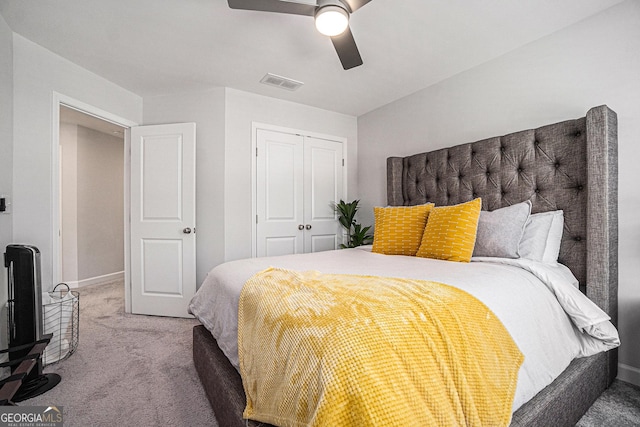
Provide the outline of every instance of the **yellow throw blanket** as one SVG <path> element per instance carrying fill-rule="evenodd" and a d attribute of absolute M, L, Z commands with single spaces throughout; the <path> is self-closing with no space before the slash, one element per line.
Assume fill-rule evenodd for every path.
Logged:
<path fill-rule="evenodd" d="M 281 426 L 505 426 L 510 424 L 512 404 L 519 368 L 524 358 L 503 325 L 486 306 L 468 293 L 447 285 L 426 281 L 366 276 L 323 274 L 313 271 L 301 272 L 270 268 L 255 275 L 246 282 L 240 296 L 238 334 L 240 370 L 247 399 L 244 417 Z"/>

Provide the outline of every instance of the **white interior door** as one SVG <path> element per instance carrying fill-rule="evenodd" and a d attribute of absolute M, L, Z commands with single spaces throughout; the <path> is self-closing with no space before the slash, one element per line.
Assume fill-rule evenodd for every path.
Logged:
<path fill-rule="evenodd" d="M 257 159 L 256 166 L 257 186 L 256 190 L 257 202 L 257 252 L 258 257 L 300 253 L 304 252 L 304 231 L 298 227 L 304 226 L 303 207 L 304 181 L 303 164 L 303 137 L 293 134 L 282 133 L 259 129 L 257 133 Z"/>
<path fill-rule="evenodd" d="M 309 137 L 305 137 L 304 153 L 305 185 L 304 211 L 305 219 L 305 235 L 304 244 L 306 253 L 337 249 L 341 241 L 341 228 L 333 205 L 342 198 L 343 179 L 342 152 L 342 143 Z"/>
<path fill-rule="evenodd" d="M 131 306 L 132 313 L 178 317 L 191 317 L 187 311 L 187 307 L 196 290 L 195 249 L 195 123 L 132 127 L 131 132 L 131 217 L 130 221 L 131 247 L 130 253 L 131 271 Z"/>

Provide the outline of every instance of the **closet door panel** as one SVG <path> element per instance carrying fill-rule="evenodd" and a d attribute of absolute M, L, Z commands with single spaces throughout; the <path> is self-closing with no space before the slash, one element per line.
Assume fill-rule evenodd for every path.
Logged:
<path fill-rule="evenodd" d="M 305 180 L 304 184 L 305 252 L 313 252 L 337 249 L 340 241 L 341 232 L 334 206 L 342 197 L 343 180 L 342 151 L 342 144 L 338 142 L 309 137 L 305 137 L 304 150 L 304 168 Z"/>
<path fill-rule="evenodd" d="M 257 184 L 256 188 L 257 204 L 257 257 L 302 253 L 304 249 L 303 241 L 304 233 L 298 227 L 303 224 L 304 193 L 303 152 L 303 138 L 297 135 L 263 130 L 258 130 L 257 139 L 257 155 L 256 172 Z"/>

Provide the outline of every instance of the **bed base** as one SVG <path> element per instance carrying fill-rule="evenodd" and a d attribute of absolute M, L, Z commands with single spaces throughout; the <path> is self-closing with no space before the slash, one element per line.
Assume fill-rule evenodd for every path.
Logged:
<path fill-rule="evenodd" d="M 605 352 L 587 358 L 575 359 L 557 379 L 514 413 L 511 426 L 523 427 L 528 426 L 533 427 L 551 425 L 558 427 L 567 426 L 574 426 L 591 405 L 610 384 L 607 373 L 608 356 Z M 246 400 L 240 375 L 225 356 L 208 330 L 202 324 L 193 328 L 193 357 L 195 366 L 219 425 L 227 427 L 269 427 L 272 425 L 242 418 Z"/>
<path fill-rule="evenodd" d="M 193 358 L 195 367 L 219 425 L 227 427 L 266 427 L 270 425 L 250 420 L 244 420 L 242 416 L 246 403 L 246 396 L 244 392 L 240 375 L 217 345 L 217 343 L 208 330 L 203 325 L 198 325 L 193 328 Z"/>

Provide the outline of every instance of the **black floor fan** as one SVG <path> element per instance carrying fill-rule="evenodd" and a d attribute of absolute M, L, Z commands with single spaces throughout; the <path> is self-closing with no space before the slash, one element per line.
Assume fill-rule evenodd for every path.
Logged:
<path fill-rule="evenodd" d="M 9 362 L 2 363 L 0 366 L 10 366 L 12 375 L 23 360 L 34 357 L 31 351 L 37 343 L 48 342 L 51 336 L 43 336 L 43 329 L 40 260 L 40 252 L 36 247 L 27 245 L 10 245 L 6 247 L 5 260 L 5 266 L 8 270 L 8 339 L 9 349 L 1 351 L 9 353 Z M 13 402 L 19 402 L 42 394 L 56 386 L 62 378 L 57 374 L 43 374 L 43 364 L 41 354 L 38 354 L 36 366 L 22 379 L 22 384 L 11 400 Z"/>

